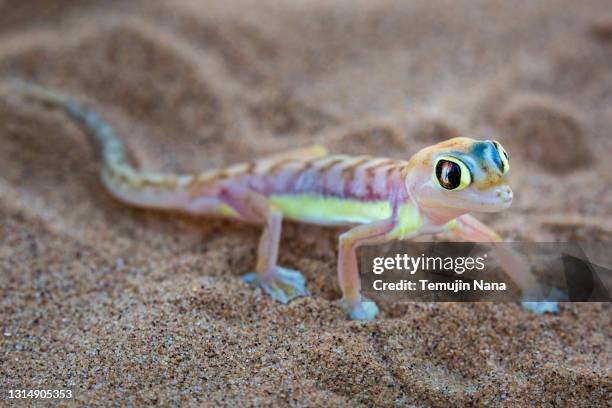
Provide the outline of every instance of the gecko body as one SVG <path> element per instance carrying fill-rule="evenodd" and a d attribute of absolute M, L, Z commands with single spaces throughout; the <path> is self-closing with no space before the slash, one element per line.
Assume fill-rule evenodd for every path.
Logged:
<path fill-rule="evenodd" d="M 491 140 L 479 141 L 468 138 L 454 138 L 420 150 L 408 160 L 401 160 L 364 156 L 330 155 L 322 146 L 313 146 L 226 168 L 193 174 L 170 174 L 141 171 L 130 163 L 126 146 L 111 126 L 97 114 L 70 98 L 37 85 L 20 83 L 12 86 L 23 96 L 60 109 L 80 125 L 90 137 L 102 161 L 101 180 L 111 194 L 119 200 L 136 206 L 179 211 L 206 216 L 218 216 L 263 224 L 255 271 L 246 275 L 244 280 L 260 287 L 275 299 L 283 303 L 307 294 L 305 281 L 300 272 L 279 266 L 277 262 L 282 220 L 286 219 L 323 225 L 346 225 L 352 227 L 339 237 L 338 276 L 343 296 L 339 303 L 350 319 L 372 319 L 379 313 L 376 304 L 362 296 L 355 249 L 362 245 L 412 238 L 419 235 L 449 231 L 461 238 L 473 241 L 494 243 L 502 241 L 498 235 L 468 213 L 475 211 L 494 212 L 508 209 L 514 196 L 506 181 L 510 159 L 500 143 Z M 496 250 L 499 259 L 507 273 L 524 289 L 534 281 L 527 267 L 513 254 L 500 245 Z M 534 311 L 557 311 L 554 302 L 524 303 Z"/>

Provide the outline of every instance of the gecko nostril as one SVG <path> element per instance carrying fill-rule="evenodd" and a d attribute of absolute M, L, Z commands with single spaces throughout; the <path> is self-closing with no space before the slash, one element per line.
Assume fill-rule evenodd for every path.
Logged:
<path fill-rule="evenodd" d="M 495 191 L 496 197 L 501 200 L 505 202 L 510 202 L 513 198 L 513 193 L 510 187 L 508 186 L 501 186 L 495 189 Z"/>

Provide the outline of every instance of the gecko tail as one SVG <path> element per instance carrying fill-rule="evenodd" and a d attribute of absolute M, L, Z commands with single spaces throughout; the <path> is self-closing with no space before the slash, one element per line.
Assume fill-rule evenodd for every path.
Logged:
<path fill-rule="evenodd" d="M 105 121 L 100 115 L 84 106 L 68 96 L 56 91 L 37 84 L 15 80 L 10 82 L 10 86 L 14 92 L 23 97 L 53 108 L 60 109 L 79 125 L 91 138 L 97 154 L 102 160 L 106 168 L 111 168 L 122 167 L 127 170 L 129 168 L 135 171 L 130 164 L 128 158 L 128 153 L 125 144 L 118 136 L 112 126 Z"/>
<path fill-rule="evenodd" d="M 36 84 L 18 80 L 12 80 L 8 82 L 8 87 L 5 88 L 7 93 L 9 89 L 26 98 L 34 100 L 43 103 L 56 106 L 60 105 L 69 101 L 68 97 L 60 93 Z"/>
<path fill-rule="evenodd" d="M 113 127 L 94 111 L 89 109 L 69 96 L 37 84 L 13 80 L 0 93 L 16 94 L 22 97 L 62 111 L 70 118 L 81 127 L 83 131 L 87 134 L 103 164 L 102 181 L 110 192 L 120 200 L 137 206 L 155 208 L 182 208 L 188 198 L 183 187 L 191 181 L 192 175 L 180 175 L 146 172 L 139 170 L 130 163 L 128 149 Z"/>

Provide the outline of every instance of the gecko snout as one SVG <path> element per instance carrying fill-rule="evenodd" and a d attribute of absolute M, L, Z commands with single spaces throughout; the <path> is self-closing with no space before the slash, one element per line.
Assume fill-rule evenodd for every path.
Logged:
<path fill-rule="evenodd" d="M 513 199 L 513 193 L 510 187 L 506 185 L 505 186 L 501 186 L 497 188 L 496 188 L 495 192 L 496 196 L 500 198 L 503 202 L 508 203 L 512 201 Z"/>

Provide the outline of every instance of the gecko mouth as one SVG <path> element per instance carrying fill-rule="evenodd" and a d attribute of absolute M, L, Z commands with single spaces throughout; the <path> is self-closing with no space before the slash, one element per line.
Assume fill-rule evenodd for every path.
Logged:
<path fill-rule="evenodd" d="M 464 195 L 458 201 L 459 206 L 470 211 L 493 212 L 503 211 L 509 207 L 513 200 L 513 193 L 509 186 L 505 185 L 497 186 L 485 191 L 479 190 L 466 191 Z"/>

